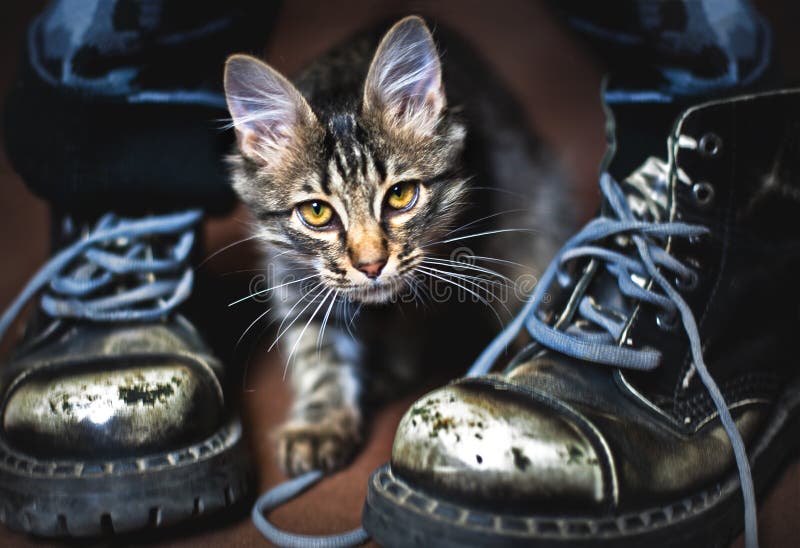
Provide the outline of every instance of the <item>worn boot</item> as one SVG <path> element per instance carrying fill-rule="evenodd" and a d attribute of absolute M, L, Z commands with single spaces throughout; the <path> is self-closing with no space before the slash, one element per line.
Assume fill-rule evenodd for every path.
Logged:
<path fill-rule="evenodd" d="M 42 292 L 26 334 L 0 372 L 0 519 L 11 528 L 44 536 L 84 536 L 137 530 L 204 516 L 234 503 L 247 492 L 247 469 L 240 421 L 230 412 L 222 390 L 223 368 L 192 326 L 176 309 L 192 293 L 193 271 L 189 262 L 199 211 L 126 220 L 110 214 L 74 235 L 75 240 L 60 250 L 36 276 L 0 320 L 0 337 L 28 300 Z"/>
<path fill-rule="evenodd" d="M 796 355 L 800 283 L 800 91 L 785 91 L 711 102 L 685 111 L 672 128 L 666 163 L 652 158 L 620 184 L 607 173 L 600 178 L 604 201 L 600 215 L 567 243 L 543 276 L 526 309 L 477 361 L 477 371 L 486 369 L 524 325 L 534 340 L 502 373 L 461 379 L 422 398 L 405 414 L 397 431 L 390 464 L 373 474 L 365 510 L 365 528 L 379 543 L 389 546 L 726 546 L 745 525 L 748 545 L 757 544 L 755 496 L 761 494 L 800 441 L 800 375 Z"/>

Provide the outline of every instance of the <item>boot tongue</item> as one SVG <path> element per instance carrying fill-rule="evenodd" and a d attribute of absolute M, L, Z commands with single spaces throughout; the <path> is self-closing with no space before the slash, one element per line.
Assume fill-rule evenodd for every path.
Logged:
<path fill-rule="evenodd" d="M 620 183 L 620 187 L 635 218 L 642 221 L 656 223 L 669 221 L 668 199 L 669 195 L 669 166 L 658 157 L 649 157 L 643 164 Z M 595 311 L 618 323 L 622 323 L 630 316 L 637 302 L 621 294 L 616 276 L 601 265 L 595 271 L 582 274 L 590 279 L 587 285 L 579 282 L 573 285 L 573 297 L 569 301 L 579 301 L 587 297 Z M 571 316 L 556 322 L 556 327 L 577 335 L 599 336 L 608 337 L 607 332 L 596 323 L 587 319 L 578 309 L 572 310 L 568 308 L 561 314 L 571 314 Z M 521 367 L 528 363 L 531 357 L 543 349 L 538 343 L 532 343 L 507 366 L 506 373 L 511 379 L 518 375 L 526 375 L 527 367 Z M 621 237 L 606 243 L 606 247 L 631 256 L 635 254 L 634 244 L 626 237 Z M 632 281 L 643 286 L 648 280 L 633 276 Z M 605 202 L 601 207 L 603 211 L 611 211 L 610 206 Z M 547 349 L 543 356 L 553 352 Z"/>
<path fill-rule="evenodd" d="M 664 161 L 655 157 L 650 157 L 635 171 L 620 184 L 625 194 L 628 204 L 636 218 L 640 220 L 655 223 L 668 221 L 668 203 L 669 167 Z"/>
<path fill-rule="evenodd" d="M 655 157 L 650 157 L 636 170 L 620 183 L 628 205 L 637 220 L 653 223 L 669 222 L 668 202 L 669 192 L 669 168 L 665 161 Z M 608 271 L 604 266 L 600 265 L 586 289 L 584 295 L 589 297 L 589 301 L 595 312 L 609 318 L 612 322 L 621 323 L 631 314 L 637 302 L 625 296 L 620 291 L 616 275 Z M 577 311 L 566 330 L 577 334 L 584 333 L 598 334 L 607 332 L 594 322 L 588 321 L 581 312 Z M 638 256 L 633 243 L 627 236 L 619 236 L 606 243 L 606 247 L 627 255 Z M 647 283 L 647 279 L 633 274 L 631 280 L 642 287 Z M 604 211 L 611 210 L 607 204 L 603 204 Z"/>
<path fill-rule="evenodd" d="M 671 134 L 676 119 L 685 106 L 676 100 L 647 102 L 631 101 L 623 90 L 608 90 L 604 96 L 608 119 L 607 132 L 614 142 L 616 153 L 605 169 L 619 184 L 634 218 L 649 223 L 669 222 L 670 173 L 667 163 L 661 159 L 668 154 L 666 136 Z M 554 325 L 556 329 L 565 330 L 580 336 L 610 340 L 616 340 L 638 301 L 625 296 L 620 290 L 617 275 L 609 271 L 602 262 L 593 272 L 584 272 L 582 281 L 574 284 L 569 302 L 578 304 L 568 305 Z M 607 241 L 594 244 L 638 259 L 638 253 L 632 240 L 626 236 L 618 236 Z M 632 273 L 630 281 L 643 287 L 649 281 L 644 277 Z M 605 201 L 601 205 L 601 214 L 613 217 L 611 205 Z M 611 101 L 612 96 L 619 98 L 619 102 Z M 679 169 L 677 178 L 683 178 Z"/>

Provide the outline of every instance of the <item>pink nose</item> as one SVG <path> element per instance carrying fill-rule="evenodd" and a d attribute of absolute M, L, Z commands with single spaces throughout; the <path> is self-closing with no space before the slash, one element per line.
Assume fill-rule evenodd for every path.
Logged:
<path fill-rule="evenodd" d="M 356 268 L 363 273 L 370 279 L 377 279 L 382 271 L 386 264 L 386 260 L 379 260 L 374 262 L 366 264 L 359 264 Z"/>

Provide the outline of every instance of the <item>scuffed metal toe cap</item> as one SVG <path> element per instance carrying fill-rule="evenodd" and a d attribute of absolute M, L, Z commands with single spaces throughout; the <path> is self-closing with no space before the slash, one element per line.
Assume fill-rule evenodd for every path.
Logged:
<path fill-rule="evenodd" d="M 128 456 L 170 449 L 210 435 L 221 422 L 223 415 L 223 404 L 219 387 L 214 376 L 184 363 L 166 362 L 127 368 L 104 370 L 60 371 L 36 375 L 21 381 L 11 394 L 3 410 L 3 434 L 13 446 L 41 457 L 93 457 Z"/>
<path fill-rule="evenodd" d="M 519 507 L 519 505 L 550 509 L 583 507 L 594 508 L 604 503 L 606 488 L 602 468 L 591 442 L 572 422 L 541 403 L 487 386 L 475 386 L 460 384 L 439 389 L 418 400 L 402 418 L 394 441 L 391 464 L 394 471 L 406 479 L 432 491 L 457 500 L 470 500 L 482 504 Z"/>

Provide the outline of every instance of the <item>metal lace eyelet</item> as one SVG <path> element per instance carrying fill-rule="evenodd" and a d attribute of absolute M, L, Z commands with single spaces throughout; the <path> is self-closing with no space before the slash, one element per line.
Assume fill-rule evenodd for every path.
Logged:
<path fill-rule="evenodd" d="M 699 142 L 698 149 L 703 156 L 712 157 L 719 155 L 722 149 L 722 141 L 720 137 L 714 133 L 710 132 L 702 136 Z"/>
<path fill-rule="evenodd" d="M 664 331 L 673 331 L 677 328 L 678 324 L 678 314 L 675 312 L 662 312 L 656 315 L 656 323 L 658 327 Z"/>
<path fill-rule="evenodd" d="M 713 186 L 707 182 L 698 182 L 693 185 L 692 190 L 695 202 L 702 207 L 708 206 L 713 201 L 715 193 Z"/>
<path fill-rule="evenodd" d="M 689 276 L 686 278 L 679 276 L 675 277 L 674 281 L 675 287 L 683 291 L 692 291 L 698 287 L 699 281 L 699 275 L 694 271 L 690 271 Z"/>

